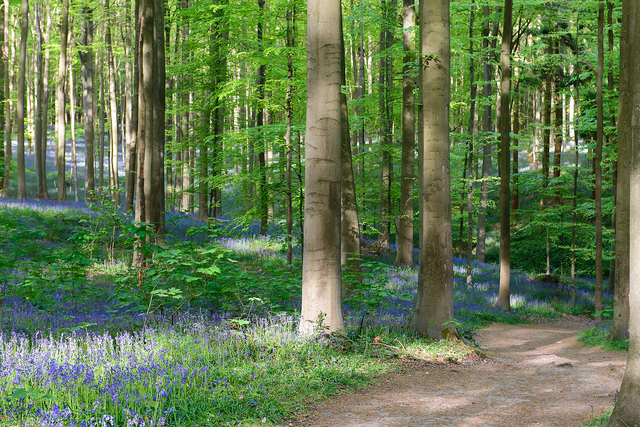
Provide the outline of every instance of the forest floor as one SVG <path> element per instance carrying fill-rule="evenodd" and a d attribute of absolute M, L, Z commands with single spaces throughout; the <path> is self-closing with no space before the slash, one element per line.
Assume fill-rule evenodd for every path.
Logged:
<path fill-rule="evenodd" d="M 309 412 L 288 424 L 301 427 L 324 426 L 331 427 L 452 426 L 469 427 L 580 426 L 612 405 L 624 373 L 626 354 L 605 351 L 578 343 L 574 337 L 587 325 L 587 320 L 565 316 L 561 321 L 538 324 L 512 325 L 495 323 L 477 332 L 476 340 L 487 353 L 488 357 L 477 357 L 458 364 L 406 360 L 400 372 L 379 378 L 374 386 L 367 389 L 337 396 L 311 407 Z"/>

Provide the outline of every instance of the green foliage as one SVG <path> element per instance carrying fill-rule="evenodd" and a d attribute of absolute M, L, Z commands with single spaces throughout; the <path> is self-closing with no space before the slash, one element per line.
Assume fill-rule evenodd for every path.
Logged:
<path fill-rule="evenodd" d="M 629 348 L 629 340 L 628 338 L 624 340 L 611 339 L 610 336 L 611 321 L 605 321 L 591 326 L 583 330 L 578 336 L 578 341 L 583 343 L 589 346 L 602 348 L 604 350 L 621 352 L 626 353 Z"/>

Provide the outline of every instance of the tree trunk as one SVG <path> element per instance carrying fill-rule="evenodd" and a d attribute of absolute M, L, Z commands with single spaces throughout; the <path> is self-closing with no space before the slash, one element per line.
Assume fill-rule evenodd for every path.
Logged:
<path fill-rule="evenodd" d="M 512 30 L 512 0 L 505 0 L 501 63 L 502 72 L 500 104 L 501 112 L 500 128 L 501 138 L 501 145 L 500 160 L 501 164 L 500 187 L 500 281 L 499 292 L 496 306 L 510 312 L 510 163 L 510 133 L 511 129 L 510 112 L 511 60 L 510 62 Z"/>
<path fill-rule="evenodd" d="M 606 427 L 624 427 L 637 426 L 640 419 L 640 283 L 637 279 L 640 275 L 640 139 L 640 107 L 640 79 L 631 72 L 622 74 L 622 70 L 637 70 L 640 65 L 640 35 L 636 30 L 636 22 L 639 18 L 640 12 L 637 0 L 622 0 L 622 18 L 620 68 L 620 92 L 619 105 L 629 100 L 628 108 L 621 109 L 618 123 L 629 144 L 631 161 L 628 175 L 623 177 L 620 170 L 619 181 L 628 181 L 630 186 L 629 200 L 630 204 L 630 215 L 629 276 L 635 279 L 630 284 L 629 299 L 630 313 L 629 336 L 629 348 L 625 374 L 618 394 L 615 401 L 615 407 Z M 622 235 L 620 228 L 617 233 Z M 616 280 L 616 292 L 618 286 Z"/>
<path fill-rule="evenodd" d="M 514 97 L 513 106 L 514 110 L 513 117 L 513 130 L 514 136 L 512 144 L 514 148 L 512 151 L 512 167 L 513 179 L 512 202 L 512 216 L 514 221 L 518 221 L 519 197 L 519 188 L 518 183 L 519 163 L 518 152 L 520 125 L 520 102 L 519 85 L 520 81 L 516 80 L 514 87 Z M 516 73 L 516 79 L 518 76 Z"/>
<path fill-rule="evenodd" d="M 341 298 L 341 232 L 341 186 L 340 182 L 341 166 L 341 83 L 342 43 L 340 39 L 341 31 L 341 6 L 339 0 L 308 0 L 307 43 L 307 95 L 306 134 L 304 235 L 302 285 L 302 303 L 300 331 L 307 334 L 326 326 L 330 332 L 344 333 Z"/>
<path fill-rule="evenodd" d="M 414 203 L 413 194 L 415 174 L 414 167 L 415 127 L 415 101 L 414 90 L 415 82 L 412 75 L 415 47 L 415 43 L 412 36 L 412 28 L 415 24 L 415 5 L 414 0 L 403 0 L 403 49 L 405 53 L 404 60 L 402 88 L 403 92 L 402 105 L 402 151 L 400 208 L 397 233 L 397 240 L 398 246 L 395 265 L 413 267 L 413 239 Z"/>
<path fill-rule="evenodd" d="M 134 108 L 135 98 L 132 92 L 132 86 L 133 69 L 131 60 L 132 50 L 131 29 L 130 20 L 125 21 L 125 41 L 124 45 L 125 51 L 125 79 L 124 84 L 125 106 L 124 114 L 125 116 L 125 128 L 127 151 L 127 161 L 125 165 L 125 176 L 126 182 L 125 195 L 125 210 L 130 213 L 134 206 L 134 202 L 136 183 L 136 154 L 137 136 L 136 115 Z M 125 8 L 128 17 L 130 9 L 130 0 L 125 0 Z"/>
<path fill-rule="evenodd" d="M 77 156 L 76 148 L 75 125 L 75 97 L 73 73 L 73 67 L 69 67 L 69 87 L 70 109 L 70 120 L 72 165 L 72 175 L 75 201 L 79 202 L 78 185 Z"/>
<path fill-rule="evenodd" d="M 601 321 L 602 317 L 601 313 L 602 309 L 602 243 L 602 178 L 601 174 L 602 148 L 604 136 L 603 89 L 604 47 L 604 1 L 599 1 L 598 18 L 598 66 L 596 75 L 597 83 L 596 95 L 597 113 L 597 132 L 596 151 L 594 160 L 595 166 L 595 210 L 596 244 L 595 264 L 596 270 L 595 302 L 596 321 Z"/>
<path fill-rule="evenodd" d="M 341 139 L 341 242 L 341 263 L 351 274 L 355 274 L 357 280 L 361 280 L 360 237 L 359 221 L 352 158 L 347 100 L 346 94 L 341 91 L 340 96 L 342 138 Z M 342 45 L 341 52 L 342 56 L 341 61 L 342 85 L 346 87 L 344 38 L 341 31 L 340 37 Z M 342 295 L 349 295 L 354 289 L 343 286 Z"/>
<path fill-rule="evenodd" d="M 115 70 L 115 61 L 113 51 L 111 36 L 111 20 L 109 19 L 106 26 L 105 39 L 107 47 L 107 61 L 109 89 L 109 122 L 110 126 L 109 137 L 109 152 L 108 159 L 110 181 L 109 183 L 112 200 L 118 205 L 120 204 L 118 171 L 118 131 L 117 108 Z M 105 11 L 110 11 L 109 0 L 105 0 Z"/>
<path fill-rule="evenodd" d="M 26 67 L 27 44 L 28 30 L 28 0 L 22 0 L 20 52 L 18 79 L 18 96 L 16 105 L 17 139 L 17 169 L 18 187 L 17 198 L 22 201 L 27 199 L 26 188 L 25 157 L 24 149 L 25 137 L 25 89 Z"/>
<path fill-rule="evenodd" d="M 451 202 L 449 166 L 449 115 L 450 93 L 450 11 L 448 0 L 420 2 L 420 73 L 421 137 L 419 141 L 420 231 L 420 255 L 417 298 L 410 325 L 410 329 L 433 339 L 441 339 L 457 334 L 453 319 L 453 280 Z"/>
<path fill-rule="evenodd" d="M 95 139 L 94 126 L 94 105 L 93 82 L 93 34 L 92 9 L 84 5 L 83 12 L 84 19 L 82 33 L 82 44 L 86 50 L 80 54 L 82 66 L 83 88 L 83 121 L 85 145 L 85 199 L 91 201 L 95 200 L 94 143 Z"/>
<path fill-rule="evenodd" d="M 56 92 L 57 100 L 56 123 L 57 140 L 56 161 L 58 171 L 57 178 L 58 194 L 57 201 L 67 201 L 65 175 L 65 159 L 66 137 L 65 108 L 66 104 L 65 91 L 67 67 L 67 48 L 68 24 L 69 0 L 63 0 L 61 24 L 60 57 L 58 79 Z"/>
<path fill-rule="evenodd" d="M 474 135 L 475 111 L 476 86 L 475 79 L 475 67 L 473 55 L 473 26 L 475 14 L 475 9 L 474 0 L 472 0 L 469 30 L 469 52 L 470 60 L 469 64 L 470 86 L 470 112 L 467 136 L 468 140 L 467 154 L 468 160 L 468 164 L 467 175 L 468 179 L 466 184 L 467 190 L 467 201 L 468 223 L 466 263 L 466 283 L 467 287 L 472 287 L 472 266 L 471 262 L 472 258 L 473 240 L 473 161 L 474 145 L 473 141 Z"/>
<path fill-rule="evenodd" d="M 636 93 L 631 85 L 635 83 L 634 74 L 629 72 L 634 63 L 638 65 L 640 57 L 632 55 L 636 50 L 635 19 L 638 12 L 636 0 L 624 0 L 620 41 L 620 47 L 618 117 L 618 148 L 616 197 L 615 212 L 616 228 L 615 239 L 615 260 L 616 258 L 613 324 L 610 337 L 618 339 L 624 339 L 628 338 L 630 311 L 629 301 L 630 279 L 630 184 L 630 178 L 632 135 L 632 117 L 634 109 Z"/>
<path fill-rule="evenodd" d="M 292 253 L 293 247 L 292 243 L 293 223 L 292 184 L 291 170 L 292 164 L 292 143 L 291 145 L 293 109 L 292 104 L 293 88 L 292 84 L 293 80 L 293 54 L 289 52 L 287 62 L 287 90 L 285 100 L 286 124 L 285 139 L 286 161 L 286 169 L 285 173 L 286 185 L 286 212 L 287 234 L 286 238 L 287 244 L 287 263 L 292 265 Z M 291 5 L 291 0 L 289 0 L 289 8 L 286 15 L 287 20 L 286 35 L 286 44 L 287 48 L 292 49 L 295 45 L 295 25 L 296 9 L 295 4 Z"/>
<path fill-rule="evenodd" d="M 486 215 L 488 195 L 488 180 L 491 173 L 491 155 L 493 139 L 492 132 L 492 109 L 490 99 L 492 95 L 493 69 L 493 54 L 496 42 L 496 38 L 498 31 L 498 24 L 497 19 L 494 23 L 491 44 L 489 41 L 489 6 L 483 8 L 484 19 L 483 30 L 483 51 L 486 52 L 483 58 L 483 78 L 484 82 L 483 89 L 484 104 L 483 121 L 483 149 L 482 180 L 480 200 L 480 209 L 478 215 L 476 257 L 478 261 L 484 263 L 485 259 L 486 225 Z"/>
<path fill-rule="evenodd" d="M 391 51 L 393 40 L 393 34 L 392 30 L 395 20 L 396 0 L 381 0 L 381 4 L 383 13 L 380 37 L 380 67 L 381 71 L 379 77 L 380 88 L 379 97 L 381 129 L 380 136 L 381 152 L 380 175 L 380 219 L 378 244 L 382 251 L 390 252 L 391 206 L 391 199 L 392 163 L 391 154 L 393 139 L 392 85 L 393 81 L 393 61 Z"/>
<path fill-rule="evenodd" d="M 5 142 L 4 165 L 6 170 L 3 181 L 3 197 L 9 197 L 9 189 L 12 149 L 11 134 L 12 126 L 11 117 L 10 84 L 9 61 L 9 49 L 7 44 L 10 39 L 9 30 L 10 5 L 8 0 L 4 0 L 4 11 L 3 28 L 5 44 L 3 46 L 4 77 L 5 109 Z"/>
<path fill-rule="evenodd" d="M 4 16 L 5 6 L 3 1 L 0 5 L 0 77 L 1 81 L 0 86 L 0 127 L 4 127 L 6 122 L 5 109 L 5 104 L 8 97 L 9 99 L 9 94 L 5 93 L 5 57 L 4 53 L 6 45 L 5 46 L 4 25 Z M 4 175 L 9 173 L 5 168 L 5 136 L 4 132 L 0 131 L 0 194 L 2 194 L 4 187 Z"/>
<path fill-rule="evenodd" d="M 259 209 L 259 213 L 261 221 L 260 230 L 260 235 L 266 235 L 269 215 L 268 209 L 269 201 L 269 196 L 267 182 L 267 174 L 265 150 L 266 141 L 263 128 L 264 122 L 264 87 L 266 83 L 266 64 L 261 64 L 257 71 L 257 79 L 256 84 L 258 93 L 257 97 L 258 99 L 256 107 L 257 111 L 256 127 L 258 128 L 258 138 L 259 150 L 258 155 L 260 178 L 260 189 L 259 198 L 260 202 Z M 261 55 L 264 49 L 263 42 L 263 22 L 264 16 L 265 0 L 258 0 L 258 6 L 260 10 L 260 16 L 257 27 L 257 32 L 258 48 Z"/>

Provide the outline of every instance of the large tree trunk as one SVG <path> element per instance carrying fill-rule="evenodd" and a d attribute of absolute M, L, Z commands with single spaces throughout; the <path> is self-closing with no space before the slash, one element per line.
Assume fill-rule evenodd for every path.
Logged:
<path fill-rule="evenodd" d="M 58 192 L 57 201 L 67 201 L 65 175 L 65 158 L 66 136 L 65 111 L 66 102 L 65 93 L 67 66 L 67 48 L 68 24 L 69 0 L 63 0 L 60 40 L 60 55 L 58 79 L 56 93 L 57 100 L 56 123 L 57 140 L 56 161 L 58 170 L 57 179 Z"/>
<path fill-rule="evenodd" d="M 441 339 L 457 334 L 453 319 L 453 266 L 450 179 L 449 130 L 450 78 L 450 11 L 448 0 L 420 2 L 420 31 L 420 86 L 421 124 L 419 146 L 420 226 L 420 255 L 417 298 L 410 326 L 412 330 L 433 339 Z"/>
<path fill-rule="evenodd" d="M 402 108 L 402 157 L 400 190 L 401 188 L 399 216 L 397 234 L 397 241 L 398 247 L 395 265 L 413 267 L 413 237 L 414 203 L 413 194 L 415 174 L 414 167 L 415 127 L 415 101 L 414 90 L 415 82 L 411 74 L 414 60 L 415 43 L 412 37 L 412 28 L 415 24 L 415 7 L 414 0 L 403 0 L 403 49 L 405 53 L 404 60 L 402 87 L 403 91 Z"/>
<path fill-rule="evenodd" d="M 72 168 L 72 175 L 74 191 L 74 197 L 76 202 L 79 202 L 78 185 L 77 156 L 75 130 L 75 97 L 73 73 L 73 67 L 70 67 L 69 72 L 69 87 L 70 109 L 70 120 L 71 142 Z"/>
<path fill-rule="evenodd" d="M 307 45 L 307 96 L 306 133 L 304 236 L 302 286 L 302 303 L 300 331 L 304 333 L 312 333 L 317 327 L 326 326 L 330 332 L 344 333 L 341 298 L 341 186 L 340 182 L 341 164 L 341 115 L 340 108 L 342 43 L 340 39 L 341 31 L 341 8 L 339 0 L 308 0 Z"/>
<path fill-rule="evenodd" d="M 629 178 L 631 161 L 632 127 L 632 118 L 635 94 L 632 90 L 631 85 L 634 75 L 630 72 L 632 64 L 638 64 L 640 58 L 632 56 L 635 39 L 636 0 L 624 0 L 623 5 L 625 12 L 622 16 L 622 23 L 620 39 L 620 47 L 618 117 L 618 148 L 616 197 L 615 214 L 616 225 L 615 242 L 615 260 L 616 258 L 613 325 L 611 332 L 612 337 L 618 339 L 625 339 L 628 335 L 630 311 L 629 300 L 630 272 L 629 274 L 630 262 L 629 254 L 630 248 L 630 183 Z"/>
<path fill-rule="evenodd" d="M 597 122 L 596 151 L 594 160 L 595 166 L 595 210 L 596 244 L 595 264 L 596 270 L 595 299 L 595 309 L 596 313 L 595 318 L 598 322 L 602 320 L 602 282 L 603 278 L 602 271 L 602 185 L 601 167 L 602 155 L 602 148 L 604 136 L 603 87 L 604 51 L 604 2 L 600 0 L 598 15 L 598 63 L 596 76 L 597 82 L 596 96 L 597 112 Z"/>
<path fill-rule="evenodd" d="M 26 66 L 28 27 L 28 0 L 22 0 L 21 27 L 20 52 L 19 62 L 18 83 L 18 96 L 16 105 L 17 139 L 17 167 L 18 189 L 17 196 L 18 200 L 26 200 L 26 184 L 25 161 L 24 145 L 25 139 L 25 90 Z"/>
<path fill-rule="evenodd" d="M 35 155 L 35 162 L 37 181 L 37 197 L 43 199 L 49 199 L 46 180 L 46 113 L 43 109 L 44 95 L 43 44 L 44 40 L 40 15 L 41 4 L 36 3 L 34 8 L 36 35 L 36 67 L 34 127 Z"/>
<path fill-rule="evenodd" d="M 500 161 L 501 165 L 500 186 L 500 280 L 499 293 L 496 306 L 510 312 L 510 149 L 510 139 L 511 123 L 510 108 L 511 64 L 510 60 L 512 31 L 512 0 L 505 0 L 501 63 L 502 72 L 500 104 L 501 114 L 500 126 L 501 144 Z"/>
<path fill-rule="evenodd" d="M 629 173 L 625 178 L 619 168 L 619 181 L 626 180 L 630 183 L 630 216 L 629 275 L 631 279 L 629 295 L 630 316 L 629 333 L 629 349 L 624 378 L 615 402 L 615 407 L 606 427 L 624 427 L 637 426 L 640 419 L 640 280 L 640 209 L 640 113 L 640 79 L 632 72 L 622 73 L 622 69 L 632 71 L 640 68 L 640 33 L 636 31 L 636 23 L 640 16 L 640 10 L 637 0 L 623 0 L 622 9 L 621 51 L 620 62 L 621 77 L 620 82 L 620 106 L 625 101 L 630 101 L 628 108 L 621 109 L 618 122 L 621 130 L 630 143 L 630 158 Z M 620 228 L 617 233 L 622 234 Z M 616 292 L 618 286 L 616 280 Z"/>

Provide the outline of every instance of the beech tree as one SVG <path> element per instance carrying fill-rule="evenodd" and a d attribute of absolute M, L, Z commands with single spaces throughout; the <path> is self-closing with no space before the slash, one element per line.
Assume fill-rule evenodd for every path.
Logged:
<path fill-rule="evenodd" d="M 302 284 L 302 303 L 300 331 L 304 333 L 313 332 L 320 318 L 330 331 L 344 332 L 341 289 L 341 146 L 342 132 L 341 123 L 342 41 L 340 0 L 309 0 L 307 7 L 307 88 L 305 196 L 305 208 L 304 215 L 305 227 L 303 251 Z"/>
<path fill-rule="evenodd" d="M 411 329 L 432 339 L 442 339 L 457 333 L 453 320 L 453 264 L 451 202 L 449 167 L 450 47 L 450 23 L 449 0 L 439 0 L 430 2 L 420 2 L 420 77 L 420 81 L 421 137 L 418 142 L 419 156 L 420 252 L 417 299 L 411 321 Z"/>
<path fill-rule="evenodd" d="M 630 221 L 629 234 L 630 238 L 629 267 L 630 288 L 629 295 L 630 316 L 629 333 L 629 347 L 625 372 L 619 393 L 616 398 L 614 410 L 605 427 L 628 427 L 637 425 L 640 418 L 640 140 L 638 132 L 640 125 L 640 86 L 640 78 L 631 71 L 640 68 L 640 35 L 637 31 L 637 23 L 640 18 L 640 3 L 636 0 L 623 0 L 622 45 L 620 61 L 620 67 L 629 66 L 629 71 L 620 82 L 621 92 L 626 93 L 625 99 L 629 99 L 631 106 L 630 120 L 619 120 L 620 126 L 624 126 L 631 143 L 631 158 L 629 172 L 630 191 L 628 195 L 630 203 Z M 624 114 L 629 114 L 623 108 Z"/>

